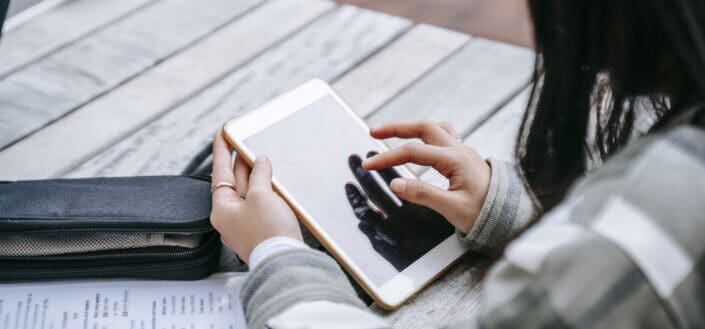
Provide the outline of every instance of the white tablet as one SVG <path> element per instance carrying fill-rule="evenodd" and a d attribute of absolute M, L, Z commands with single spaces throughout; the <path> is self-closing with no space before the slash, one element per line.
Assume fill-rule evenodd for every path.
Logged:
<path fill-rule="evenodd" d="M 453 235 L 454 229 L 441 216 L 427 208 L 401 201 L 392 194 L 388 187 L 389 180 L 399 176 L 417 178 L 404 166 L 373 172 L 364 171 L 360 163 L 365 157 L 388 149 L 385 144 L 372 138 L 366 125 L 323 80 L 314 79 L 226 123 L 223 129 L 226 138 L 237 152 L 249 165 L 259 155 L 266 155 L 272 162 L 274 173 L 273 183 L 275 188 L 294 210 L 305 225 L 379 305 L 387 309 L 394 309 L 438 276 L 463 254 L 466 250 Z"/>

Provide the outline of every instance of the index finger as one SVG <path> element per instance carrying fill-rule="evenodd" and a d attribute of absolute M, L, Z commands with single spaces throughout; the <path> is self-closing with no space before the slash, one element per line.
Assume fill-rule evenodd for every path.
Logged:
<path fill-rule="evenodd" d="M 214 138 L 213 143 L 213 162 L 212 185 L 215 185 L 221 182 L 225 182 L 235 185 L 235 180 L 232 163 L 232 158 L 229 146 L 219 131 Z M 224 187 L 218 189 L 213 192 L 213 200 L 216 201 L 216 198 L 222 198 L 221 200 L 227 201 L 230 199 L 237 200 L 237 194 L 234 189 Z"/>
<path fill-rule="evenodd" d="M 412 163 L 425 166 L 431 166 L 444 176 L 448 177 L 454 165 L 452 157 L 447 148 L 431 145 L 416 143 L 408 143 L 401 147 L 383 152 L 365 160 L 362 164 L 363 168 L 367 170 L 378 170 L 408 163 Z"/>
<path fill-rule="evenodd" d="M 399 122 L 395 122 L 376 127 L 370 128 L 370 133 L 374 138 L 383 139 L 392 137 L 407 138 L 420 138 L 427 144 L 442 146 L 449 146 L 457 144 L 457 137 L 450 133 L 442 124 L 425 120 L 427 121 Z"/>

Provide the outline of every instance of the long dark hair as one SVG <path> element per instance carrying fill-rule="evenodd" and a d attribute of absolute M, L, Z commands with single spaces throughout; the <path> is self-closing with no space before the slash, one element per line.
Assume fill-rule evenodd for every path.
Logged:
<path fill-rule="evenodd" d="M 537 58 L 533 92 L 519 134 L 516 155 L 522 175 L 539 205 L 548 210 L 561 200 L 574 180 L 634 139 L 648 132 L 670 117 L 674 116 L 688 104 L 705 100 L 705 0 L 528 0 L 534 24 Z"/>
<path fill-rule="evenodd" d="M 8 9 L 9 5 L 9 0 L 0 0 L 0 36 L 1 36 L 3 28 L 4 23 Z"/>

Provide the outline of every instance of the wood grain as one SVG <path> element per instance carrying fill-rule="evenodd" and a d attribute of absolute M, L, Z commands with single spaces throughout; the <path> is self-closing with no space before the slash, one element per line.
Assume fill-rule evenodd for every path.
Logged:
<path fill-rule="evenodd" d="M 74 167 L 170 109 L 204 89 L 253 57 L 294 32 L 333 6 L 330 2 L 319 0 L 279 0 L 268 3 L 211 35 L 188 49 L 160 64 L 102 97 L 0 153 L 0 161 L 8 166 L 0 174 L 5 179 L 37 178 L 54 177 Z M 278 21 L 277 27 L 267 27 L 272 18 Z"/>
<path fill-rule="evenodd" d="M 29 20 L 23 24 L 10 28 L 11 23 L 15 18 L 9 19 L 0 44 L 0 78 L 57 50 L 127 15 L 149 3 L 154 0 L 124 0 L 120 1 L 108 0 L 77 0 L 65 2 Z"/>
<path fill-rule="evenodd" d="M 464 141 L 465 144 L 474 148 L 485 158 L 492 158 L 508 162 L 514 162 L 514 150 L 522 118 L 528 103 L 530 92 L 530 87 L 526 87 L 506 105 L 470 134 Z"/>
<path fill-rule="evenodd" d="M 459 33 L 427 25 L 418 25 L 377 55 L 361 64 L 334 84 L 336 90 L 360 116 L 365 117 L 376 110 L 410 85 L 418 78 L 424 75 L 430 70 L 453 53 L 469 40 L 469 36 Z"/>
<path fill-rule="evenodd" d="M 481 256 L 471 253 L 463 256 L 455 266 L 395 311 L 389 312 L 376 305 L 369 307 L 372 311 L 384 317 L 394 328 L 403 329 L 415 329 L 438 328 L 444 325 L 468 318 L 477 312 L 480 308 L 484 299 L 484 290 L 481 284 L 482 279 L 489 266 L 489 261 Z"/>
<path fill-rule="evenodd" d="M 0 119 L 0 149 L 68 113 L 136 75 L 208 34 L 261 1 L 257 0 L 214 0 L 203 6 L 189 0 L 170 0 L 155 3 L 39 61 L 0 80 L 0 105 L 3 109 L 3 115 Z"/>
<path fill-rule="evenodd" d="M 263 54 L 198 95 L 123 140 L 71 172 L 69 176 L 91 176 L 147 174 L 174 174 L 180 172 L 197 152 L 211 141 L 214 133 L 231 117 L 250 109 L 283 91 L 313 77 L 320 77 L 326 80 L 333 80 L 382 47 L 409 27 L 409 21 L 348 6 L 344 6 L 318 20 L 288 40 Z"/>
<path fill-rule="evenodd" d="M 534 54 L 531 50 L 488 40 L 475 38 L 459 51 L 441 65 L 437 67 L 426 77 L 408 89 L 391 102 L 369 117 L 368 122 L 374 125 L 401 120 L 422 120 L 447 121 L 453 124 L 460 136 L 466 136 L 481 122 L 527 85 L 533 68 Z M 391 147 L 399 146 L 407 141 L 396 139 L 390 139 L 385 142 Z M 419 175 L 424 171 L 425 167 L 411 165 L 410 168 Z"/>

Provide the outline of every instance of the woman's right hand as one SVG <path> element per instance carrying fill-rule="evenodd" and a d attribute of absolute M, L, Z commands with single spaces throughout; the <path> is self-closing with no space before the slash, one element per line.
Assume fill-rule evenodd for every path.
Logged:
<path fill-rule="evenodd" d="M 450 124 L 444 122 L 418 121 L 391 123 L 371 128 L 370 133 L 374 138 L 383 139 L 394 137 L 405 138 L 420 138 L 424 143 L 408 143 L 398 148 L 381 153 L 364 161 L 362 166 L 367 170 L 377 170 L 407 163 L 412 163 L 432 167 L 449 180 L 449 188 L 444 190 L 420 180 L 404 178 L 396 178 L 391 182 L 390 189 L 401 199 L 431 208 L 443 216 L 461 232 L 466 233 L 470 231 L 481 210 L 489 188 L 491 173 L 490 165 L 473 149 L 463 144 Z"/>

